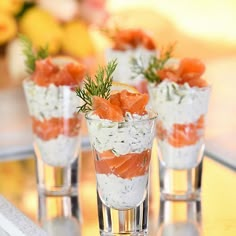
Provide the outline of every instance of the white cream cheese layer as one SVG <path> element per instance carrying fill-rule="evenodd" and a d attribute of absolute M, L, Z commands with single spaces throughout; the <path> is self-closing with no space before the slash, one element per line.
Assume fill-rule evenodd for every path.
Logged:
<path fill-rule="evenodd" d="M 113 122 L 109 120 L 101 119 L 95 115 L 90 115 L 91 120 L 89 119 L 87 120 L 88 128 L 90 135 L 90 140 L 91 144 L 97 151 L 101 153 L 108 150 L 112 150 L 117 156 L 122 155 L 129 153 L 140 153 L 152 147 L 153 137 L 154 132 L 149 132 L 154 129 L 153 125 L 153 121 L 147 121 L 143 122 L 142 120 L 148 120 L 148 115 L 143 116 L 135 115 L 131 116 L 128 112 L 125 117 L 130 122 L 117 123 L 119 122 Z M 129 123 L 128 125 L 125 123 Z"/>
<path fill-rule="evenodd" d="M 129 179 L 124 179 L 112 174 L 110 175 L 100 174 L 96 174 L 99 195 L 104 204 L 110 207 L 117 209 L 128 209 L 136 207 L 142 203 L 145 198 L 147 193 L 148 183 L 148 174 L 141 176 L 136 177 Z"/>
<path fill-rule="evenodd" d="M 43 161 L 49 165 L 53 166 L 57 166 L 64 167 L 70 165 L 78 156 L 79 147 L 80 143 L 79 144 L 79 139 L 77 136 L 73 137 L 63 136 L 65 135 L 59 135 L 57 138 L 46 141 L 45 141 L 41 139 L 36 136 L 34 138 L 34 147 L 37 157 L 37 158 L 41 158 Z"/>
<path fill-rule="evenodd" d="M 152 56 L 156 56 L 158 52 L 155 50 L 148 50 L 142 47 L 139 47 L 135 49 L 129 49 L 125 51 L 115 50 L 110 48 L 106 49 L 105 54 L 105 58 L 106 62 L 110 61 L 111 60 L 117 59 L 118 64 L 116 69 L 113 75 L 113 79 L 120 82 L 130 84 L 135 86 L 135 85 L 139 84 L 140 80 L 144 79 L 143 78 L 142 76 L 135 79 L 131 79 L 133 75 L 131 68 L 131 58 L 135 58 L 139 60 L 141 59 L 145 68 L 148 64 L 149 60 Z"/>
<path fill-rule="evenodd" d="M 73 115 L 76 111 L 76 106 L 77 108 L 80 101 L 75 92 L 71 90 L 71 86 L 56 86 L 52 84 L 46 87 L 39 86 L 30 80 L 25 80 L 23 84 L 24 89 L 27 103 L 30 115 L 34 117 L 39 120 L 43 121 L 45 119 L 49 119 L 53 117 L 61 117 L 68 118 L 73 117 Z"/>
<path fill-rule="evenodd" d="M 149 85 L 149 92 L 152 109 L 158 113 L 158 119 L 162 121 L 163 126 L 167 129 L 171 129 L 173 124 L 183 124 L 195 122 L 199 119 L 200 116 L 206 114 L 208 109 L 208 104 L 210 93 L 210 87 L 203 88 L 191 87 L 186 83 L 183 85 L 179 85 L 175 83 L 166 80 L 162 82 L 157 86 Z"/>
<path fill-rule="evenodd" d="M 199 140 L 196 144 L 192 145 L 185 146 L 180 148 L 176 148 L 171 145 L 165 140 L 164 141 L 158 140 L 158 157 L 167 168 L 180 169 L 190 169 L 196 167 L 200 162 L 201 161 L 204 149 L 204 145 L 203 140 Z"/>

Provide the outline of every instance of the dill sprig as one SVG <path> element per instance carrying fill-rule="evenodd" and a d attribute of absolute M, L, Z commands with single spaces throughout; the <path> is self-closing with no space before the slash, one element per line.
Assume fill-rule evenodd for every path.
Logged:
<path fill-rule="evenodd" d="M 109 99 L 111 90 L 112 82 L 112 75 L 115 70 L 117 66 L 117 62 L 115 59 L 107 64 L 107 66 L 103 67 L 99 67 L 95 75 L 95 79 L 92 79 L 88 74 L 84 80 L 84 84 L 82 88 L 77 88 L 76 91 L 77 96 L 81 98 L 82 99 L 84 103 L 83 105 L 78 107 L 78 112 L 81 112 L 86 113 L 92 110 L 93 102 L 93 96 L 97 96 L 101 97 L 105 99 Z"/>
<path fill-rule="evenodd" d="M 152 56 L 149 60 L 147 67 L 146 68 L 141 58 L 137 59 L 138 58 L 132 58 L 131 61 L 131 69 L 134 75 L 133 78 L 135 78 L 135 76 L 142 75 L 151 83 L 158 83 L 162 80 L 161 79 L 158 75 L 157 71 L 161 70 L 165 67 L 164 66 L 168 59 L 171 59 L 175 44 L 171 44 L 166 50 L 161 50 L 162 52 L 159 59 L 155 56 Z"/>
<path fill-rule="evenodd" d="M 35 68 L 35 64 L 37 60 L 46 58 L 47 56 L 48 58 L 48 45 L 44 46 L 46 47 L 41 47 L 37 50 L 39 51 L 35 51 L 34 52 L 32 43 L 29 39 L 29 38 L 24 35 L 19 35 L 19 37 L 23 47 L 23 53 L 25 57 L 25 64 L 27 68 L 27 72 L 31 74 L 32 73 L 34 72 Z"/>

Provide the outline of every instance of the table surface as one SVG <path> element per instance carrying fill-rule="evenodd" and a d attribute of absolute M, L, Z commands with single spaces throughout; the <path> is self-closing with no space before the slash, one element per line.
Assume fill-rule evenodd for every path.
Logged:
<path fill-rule="evenodd" d="M 154 150 L 151 164 L 150 193 L 150 208 L 149 225 L 150 231 L 149 235 L 182 235 L 200 236 L 204 235 L 209 236 L 236 236 L 236 191 L 235 186 L 236 172 L 207 157 L 204 157 L 202 191 L 202 197 L 200 202 L 160 202 L 159 197 L 158 174 L 158 164 L 155 150 Z M 38 223 L 37 218 L 38 209 L 34 157 L 30 156 L 23 159 L 4 161 L 0 163 L 0 192 L 18 208 L 36 223 Z M 93 161 L 90 150 L 84 150 L 81 155 L 81 159 L 79 193 L 79 198 L 81 209 L 82 222 L 81 227 L 82 235 L 88 236 L 92 235 L 94 236 L 99 235 L 97 214 L 95 174 L 94 170 Z"/>

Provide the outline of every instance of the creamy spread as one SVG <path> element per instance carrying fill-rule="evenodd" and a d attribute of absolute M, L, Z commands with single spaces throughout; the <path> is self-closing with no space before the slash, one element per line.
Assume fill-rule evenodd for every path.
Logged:
<path fill-rule="evenodd" d="M 87 118 L 88 125 L 88 129 L 90 134 L 90 141 L 94 148 L 100 153 L 107 150 L 113 150 L 117 155 L 117 156 L 126 154 L 131 152 L 136 153 L 140 153 L 143 151 L 152 147 L 153 136 L 149 132 L 154 129 L 152 121 L 141 122 L 148 119 L 148 115 L 141 116 L 137 115 L 132 116 L 128 113 L 126 116 L 126 122 L 121 123 L 113 122 L 109 120 L 101 119 L 95 115 L 90 116 L 91 120 Z M 128 121 L 130 123 L 127 125 Z"/>
<path fill-rule="evenodd" d="M 181 85 L 165 80 L 156 86 L 152 85 L 149 85 L 149 91 L 150 99 L 152 107 L 158 114 L 158 120 L 162 122 L 164 128 L 169 132 L 171 132 L 174 124 L 186 124 L 195 123 L 199 118 L 201 116 L 206 114 L 208 109 L 208 104 L 210 93 L 210 87 L 199 88 L 197 87 L 191 87 L 186 83 Z M 174 147 L 169 144 L 167 140 L 158 140 L 159 152 L 161 152 L 161 157 L 164 164 L 169 168 L 183 169 L 187 168 L 191 168 L 195 167 L 200 160 L 199 155 L 201 148 L 203 145 L 203 140 L 201 139 L 196 143 L 192 145 L 188 145 L 183 147 Z"/>
<path fill-rule="evenodd" d="M 204 146 L 203 140 L 201 139 L 196 144 L 192 145 L 185 146 L 180 148 L 176 148 L 171 145 L 166 141 L 164 141 L 158 140 L 158 155 L 159 159 L 163 162 L 163 165 L 169 168 L 178 169 L 189 169 L 194 167 L 197 166 L 200 161 L 202 157 Z"/>
<path fill-rule="evenodd" d="M 59 135 L 57 138 L 46 141 L 45 141 L 41 139 L 36 136 L 34 138 L 34 148 L 38 158 L 40 157 L 43 161 L 49 165 L 54 166 L 61 166 L 59 167 L 67 166 L 73 162 L 78 156 L 79 146 L 79 139 L 76 135 L 76 137 L 70 137 L 63 135 Z"/>
<path fill-rule="evenodd" d="M 70 86 L 56 86 L 53 84 L 51 84 L 47 87 L 39 86 L 30 80 L 25 80 L 23 83 L 25 93 L 30 115 L 40 120 L 48 119 L 54 117 L 60 117 L 69 118 L 73 116 L 76 111 L 76 107 L 78 106 L 80 100 L 76 95 L 74 91 L 72 91 Z"/>
<path fill-rule="evenodd" d="M 110 175 L 100 174 L 96 174 L 98 189 L 99 194 L 104 204 L 110 207 L 117 209 L 128 209 L 136 207 L 142 203 L 146 196 L 147 192 L 148 178 L 148 174 L 141 176 L 136 177 L 129 179 L 124 179 L 112 174 Z"/>

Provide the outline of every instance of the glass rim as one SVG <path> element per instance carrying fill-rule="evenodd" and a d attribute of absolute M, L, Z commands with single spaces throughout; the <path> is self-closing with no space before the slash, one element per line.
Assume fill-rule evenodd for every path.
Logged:
<path fill-rule="evenodd" d="M 152 115 L 147 117 L 147 118 L 140 120 L 135 120 L 119 121 L 111 121 L 113 120 L 99 118 L 89 117 L 90 112 L 86 113 L 85 116 L 86 120 L 90 121 L 99 122 L 103 121 L 113 123 L 121 124 L 136 123 L 140 123 L 148 121 L 151 121 L 157 119 L 158 115 L 157 112 L 156 112 L 152 110 L 147 110 L 147 114 L 151 114 Z"/>

